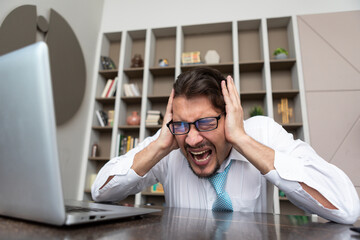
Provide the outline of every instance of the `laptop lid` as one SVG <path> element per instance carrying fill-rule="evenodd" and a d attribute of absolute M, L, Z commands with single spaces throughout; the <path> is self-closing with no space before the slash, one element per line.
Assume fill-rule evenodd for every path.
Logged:
<path fill-rule="evenodd" d="M 48 51 L 47 45 L 42 41 L 0 57 L 0 187 L 0 215 L 13 217 L 55 225 L 69 225 L 141 215 L 160 211 L 156 209 L 126 207 L 95 203 L 67 200 L 65 204 L 77 208 L 81 208 L 80 211 L 72 211 L 66 215 L 62 191 L 56 136 L 56 129 Z"/>
<path fill-rule="evenodd" d="M 43 42 L 39 42 L 16 51 L 0 56 L 0 180 L 0 215 L 3 215 L 60 225 L 65 222 L 65 214 L 60 175 L 56 138 L 56 129 L 54 113 L 50 70 L 47 45 Z"/>

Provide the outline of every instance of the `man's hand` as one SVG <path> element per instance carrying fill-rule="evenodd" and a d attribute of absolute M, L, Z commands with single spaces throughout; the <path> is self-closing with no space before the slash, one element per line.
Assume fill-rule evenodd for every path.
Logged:
<path fill-rule="evenodd" d="M 254 139 L 247 135 L 244 129 L 244 123 L 243 110 L 241 105 L 240 98 L 235 86 L 233 79 L 229 75 L 227 78 L 227 86 L 223 80 L 222 83 L 222 92 L 224 97 L 225 105 L 226 103 L 225 136 L 227 141 L 232 144 L 233 147 L 245 157 L 263 174 L 267 173 L 274 168 L 274 150 L 269 148 L 254 140 Z"/>
<path fill-rule="evenodd" d="M 174 90 L 172 90 L 168 102 L 160 135 L 156 140 L 152 142 L 145 148 L 141 151 L 136 154 L 134 158 L 134 162 L 133 163 L 132 168 L 139 176 L 143 176 L 164 157 L 174 150 L 179 148 L 175 138 L 169 130 L 166 125 L 172 118 L 172 108 L 174 96 Z"/>
<path fill-rule="evenodd" d="M 238 141 L 241 137 L 246 135 L 244 128 L 243 121 L 244 119 L 243 114 L 243 110 L 241 105 L 240 98 L 235 86 L 234 81 L 231 76 L 227 76 L 227 85 L 224 79 L 221 84 L 222 86 L 222 92 L 224 97 L 226 113 L 225 124 L 225 136 L 227 141 L 233 145 Z"/>
<path fill-rule="evenodd" d="M 170 95 L 166 109 L 166 111 L 163 122 L 160 135 L 158 139 L 156 141 L 162 149 L 167 150 L 170 152 L 175 149 L 179 148 L 175 138 L 174 136 L 169 130 L 166 125 L 168 122 L 172 120 L 172 116 L 173 112 L 172 113 L 173 105 L 174 93 L 174 89 L 172 89 L 172 91 Z"/>

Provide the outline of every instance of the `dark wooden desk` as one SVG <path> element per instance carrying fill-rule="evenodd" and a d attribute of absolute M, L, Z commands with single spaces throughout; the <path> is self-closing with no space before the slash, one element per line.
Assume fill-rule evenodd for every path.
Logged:
<path fill-rule="evenodd" d="M 330 223 L 323 219 L 313 220 L 307 216 L 298 216 L 235 212 L 233 213 L 217 213 L 210 211 L 170 208 L 166 208 L 160 213 L 154 213 L 138 218 L 126 219 L 108 222 L 68 227 L 55 227 L 12 219 L 8 218 L 0 217 L 0 239 L 172 239 L 249 239 L 253 240 L 264 239 L 279 239 L 283 240 L 288 239 L 294 240 L 295 239 L 324 239 L 328 240 L 335 239 L 360 239 L 360 235 L 349 230 L 350 225 L 345 225 Z M 359 227 L 360 225 L 359 221 L 353 225 Z"/>

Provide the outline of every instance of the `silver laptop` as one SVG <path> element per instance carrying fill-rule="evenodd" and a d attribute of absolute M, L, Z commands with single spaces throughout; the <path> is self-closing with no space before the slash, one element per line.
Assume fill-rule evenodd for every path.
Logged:
<path fill-rule="evenodd" d="M 39 42 L 0 57 L 0 215 L 7 216 L 56 225 L 69 225 L 142 215 L 160 210 L 153 209 L 126 207 L 88 202 L 72 201 L 63 200 L 56 136 L 56 128 L 54 112 L 50 70 L 47 44 Z"/>

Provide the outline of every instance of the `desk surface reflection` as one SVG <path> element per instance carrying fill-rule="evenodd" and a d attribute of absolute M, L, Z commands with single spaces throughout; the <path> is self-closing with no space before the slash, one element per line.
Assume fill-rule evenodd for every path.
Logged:
<path fill-rule="evenodd" d="M 232 213 L 207 211 L 191 209 L 169 208 L 164 208 L 162 212 L 158 213 L 149 214 L 139 218 L 126 219 L 93 224 L 59 228 L 35 223 L 28 222 L 2 217 L 0 217 L 0 239 L 117 239 L 253 239 L 274 239 L 278 240 L 291 239 L 324 239 L 328 240 L 335 239 L 360 239 L 360 234 L 351 231 L 349 225 L 338 224 L 329 222 L 321 218 L 312 218 L 308 216 L 277 215 L 261 213 L 250 213 L 236 212 Z M 360 226 L 359 220 L 353 226 Z"/>

